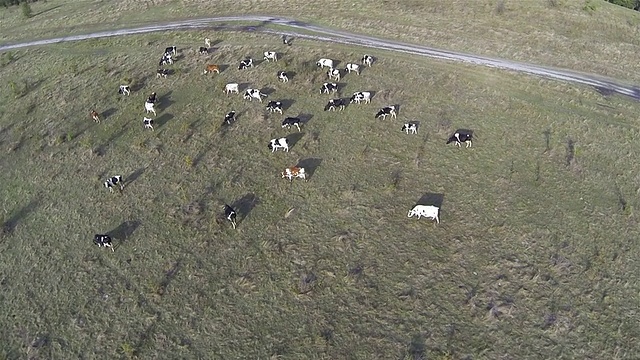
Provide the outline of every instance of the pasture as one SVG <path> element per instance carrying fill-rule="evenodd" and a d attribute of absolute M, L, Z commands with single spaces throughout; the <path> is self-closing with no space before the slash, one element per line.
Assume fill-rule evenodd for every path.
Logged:
<path fill-rule="evenodd" d="M 0 239 L 0 357 L 8 359 L 137 358 L 286 359 L 422 359 L 631 358 L 638 353 L 639 258 L 637 196 L 640 186 L 638 104 L 621 97 L 606 97 L 591 89 L 488 69 L 434 61 L 404 55 L 301 40 L 286 48 L 276 36 L 238 33 L 179 32 L 96 40 L 15 51 L 0 70 L 0 133 L 3 230 Z M 361 90 L 374 92 L 371 104 L 350 105 L 342 112 L 322 111 L 331 95 L 319 94 L 327 73 L 314 65 L 321 56 L 339 60 L 339 69 L 368 52 L 379 60 L 359 75 L 348 74 L 339 81 L 342 98 Z M 222 92 L 229 81 L 260 89 L 285 104 L 284 115 L 267 113 L 262 103 Z M 289 153 L 269 151 L 268 140 L 297 133 L 279 126 L 285 116 L 300 116 L 306 120 Z M 406 217 L 407 213 L 422 196 L 442 195 L 440 222 Z M 157 63 L 165 47 L 176 44 L 180 55 L 167 79 L 156 78 Z M 144 100 L 154 90 L 160 99 L 153 131 L 143 129 Z M 445 141 L 457 127 L 474 129 L 474 147 L 460 149 Z M 308 164 L 309 182 L 281 179 L 280 172 L 297 163 Z M 235 231 L 221 216 L 223 203 L 235 204 L 239 214 Z M 93 245 L 94 233 L 108 233 L 114 237 L 115 252 Z M 123 175 L 126 187 L 112 195 L 102 184 L 111 175 Z M 380 107 L 399 104 L 398 119 L 373 119 Z M 197 54 L 205 36 L 212 37 L 214 50 L 208 55 Z M 257 60 L 254 67 L 240 72 L 236 65 L 248 55 Z M 406 121 L 420 121 L 417 135 L 400 131 Z M 262 62 L 263 51 L 279 51 L 279 62 Z M 237 110 L 237 122 L 221 128 L 225 113 Z M 202 75 L 206 64 L 220 64 L 221 73 Z M 292 72 L 288 83 L 279 82 L 276 75 L 281 69 Z M 118 95 L 118 86 L 130 81 L 131 96 Z M 88 117 L 92 108 L 104 116 L 98 125 Z"/>

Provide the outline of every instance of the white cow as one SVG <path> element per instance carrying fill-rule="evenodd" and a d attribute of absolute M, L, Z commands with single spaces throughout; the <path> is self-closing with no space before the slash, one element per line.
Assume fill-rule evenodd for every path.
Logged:
<path fill-rule="evenodd" d="M 207 48 L 211 48 L 211 40 L 209 38 L 205 38 L 204 41 L 205 45 Z"/>
<path fill-rule="evenodd" d="M 268 63 L 271 60 L 277 61 L 277 53 L 272 51 L 267 51 L 269 52 L 264 52 L 264 61 L 265 59 Z"/>
<path fill-rule="evenodd" d="M 402 128 L 401 130 L 406 132 L 408 135 L 410 131 L 413 134 L 417 134 L 417 123 L 405 123 Z"/>
<path fill-rule="evenodd" d="M 119 88 L 119 94 L 126 95 L 130 95 L 130 89 L 129 85 L 120 85 Z"/>
<path fill-rule="evenodd" d="M 435 219 L 439 224 L 439 208 L 435 206 L 429 205 L 416 205 L 413 209 L 409 211 L 408 216 L 409 218 L 415 215 L 420 219 L 423 216 L 431 219 Z"/>
<path fill-rule="evenodd" d="M 323 59 L 319 59 L 316 63 L 316 65 L 322 68 L 327 67 L 332 68 L 334 67 L 334 63 L 333 60 L 325 58 L 321 58 Z"/>
<path fill-rule="evenodd" d="M 274 139 L 270 140 L 268 147 L 274 152 L 279 148 L 283 148 L 284 151 L 288 152 L 289 150 L 289 146 L 288 141 L 287 139 L 283 137 L 283 138 Z"/>
<path fill-rule="evenodd" d="M 346 66 L 345 70 L 349 73 L 350 73 L 353 71 L 360 75 L 360 65 L 352 63 L 347 63 Z"/>
<path fill-rule="evenodd" d="M 261 93 L 259 89 L 247 89 L 244 94 L 243 97 L 245 99 L 249 99 L 250 101 L 254 98 L 258 99 L 261 103 L 262 102 L 262 98 L 268 96 L 265 94 Z"/>
<path fill-rule="evenodd" d="M 237 83 L 229 83 L 225 85 L 225 90 L 224 90 L 227 95 L 230 93 L 239 93 L 239 84 Z"/>
<path fill-rule="evenodd" d="M 146 101 L 145 103 L 145 107 L 146 113 L 153 112 L 155 116 L 156 115 L 157 115 L 155 110 L 154 108 L 154 104 L 155 103 Z"/>

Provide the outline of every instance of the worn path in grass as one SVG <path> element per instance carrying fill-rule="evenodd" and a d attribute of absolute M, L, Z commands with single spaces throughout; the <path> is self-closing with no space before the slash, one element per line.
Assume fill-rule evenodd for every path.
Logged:
<path fill-rule="evenodd" d="M 631 97 L 640 101 L 640 90 L 638 86 L 625 84 L 621 81 L 607 78 L 593 74 L 584 74 L 571 71 L 500 59 L 443 50 L 358 34 L 317 26 L 292 19 L 264 16 L 250 16 L 219 17 L 196 19 L 101 32 L 10 44 L 0 45 L 0 51 L 4 51 L 26 47 L 106 37 L 172 30 L 203 28 L 211 27 L 213 23 L 223 23 L 214 27 L 215 30 L 256 31 L 281 34 L 303 38 L 345 44 L 363 46 L 373 48 L 400 52 L 459 62 L 469 63 L 514 71 L 542 77 L 593 86 L 597 91 L 607 94 L 615 93 Z M 306 31 L 304 33 L 279 31 L 267 28 L 268 24 Z M 258 26 L 235 26 L 224 24 L 228 22 L 260 22 Z"/>

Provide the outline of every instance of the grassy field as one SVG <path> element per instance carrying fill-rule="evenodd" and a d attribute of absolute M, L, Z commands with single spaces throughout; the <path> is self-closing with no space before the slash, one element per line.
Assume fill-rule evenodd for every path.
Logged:
<path fill-rule="evenodd" d="M 640 50 L 640 13 L 600 0 L 571 1 L 567 0 L 481 0 L 471 1 L 462 0 L 334 1 L 322 1 L 322 6 L 305 0 L 274 0 L 270 1 L 236 0 L 205 1 L 201 0 L 155 0 L 151 1 L 123 0 L 113 1 L 50 0 L 32 4 L 34 17 L 25 20 L 19 7 L 0 9 L 0 41 L 5 42 L 89 32 L 117 27 L 128 27 L 160 21 L 174 21 L 188 18 L 246 14 L 278 15 L 366 34 L 454 50 L 588 72 L 625 80 L 640 84 L 640 64 L 635 60 Z"/>
<path fill-rule="evenodd" d="M 360 75 L 347 75 L 341 82 L 342 97 L 363 89 L 376 92 L 370 105 L 350 105 L 341 114 L 321 111 L 330 96 L 318 93 L 325 76 L 313 63 L 324 55 L 341 61 L 340 68 L 369 51 L 300 40 L 291 48 L 283 48 L 277 37 L 226 32 L 216 37 L 215 53 L 203 57 L 195 52 L 206 32 L 182 32 L 170 34 L 181 53 L 169 79 L 155 79 L 156 61 L 166 45 L 167 34 L 89 41 L 13 52 L 2 60 L 0 96 L 0 176 L 4 226 L 0 241 L 0 359 L 200 358 L 205 359 L 628 359 L 637 358 L 640 249 L 637 193 L 640 189 L 637 103 L 618 97 L 604 97 L 592 89 L 475 67 L 449 64 L 377 51 L 378 62 Z M 263 104 L 222 93 L 227 81 L 264 89 L 272 100 L 286 100 L 285 116 L 303 115 L 308 120 L 289 154 L 267 150 L 268 139 L 296 133 L 279 127 L 283 116 L 265 114 Z M 441 223 L 407 218 L 407 212 L 425 194 L 443 195 Z M 161 100 L 154 133 L 142 129 L 143 99 L 154 90 Z M 257 58 L 267 49 L 281 52 L 281 61 L 238 72 L 236 63 L 247 55 Z M 477 138 L 472 148 L 462 150 L 444 142 L 459 127 L 474 129 Z M 279 171 L 300 161 L 314 171 L 309 182 L 281 180 Z M 219 220 L 223 202 L 235 204 L 240 211 L 238 230 Z M 123 174 L 127 185 L 122 193 L 111 194 L 101 185 L 106 176 Z M 398 120 L 374 120 L 378 107 L 400 104 Z M 94 232 L 114 236 L 115 253 L 91 244 Z M 419 135 L 407 135 L 399 130 L 406 120 L 420 121 Z M 220 75 L 201 75 L 206 62 L 227 65 Z M 221 128 L 223 114 L 233 109 L 241 113 L 236 124 Z M 296 73 L 288 84 L 278 83 L 275 72 L 284 69 Z M 132 81 L 131 97 L 116 94 L 122 81 Z M 98 125 L 87 114 L 93 107 L 105 116 Z"/>

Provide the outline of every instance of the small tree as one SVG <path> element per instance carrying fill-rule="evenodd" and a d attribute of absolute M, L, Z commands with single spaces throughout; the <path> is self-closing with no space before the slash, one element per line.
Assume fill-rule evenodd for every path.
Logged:
<path fill-rule="evenodd" d="M 31 7 L 27 1 L 25 1 L 21 3 L 21 7 L 22 13 L 25 18 L 31 18 L 33 15 Z"/>

